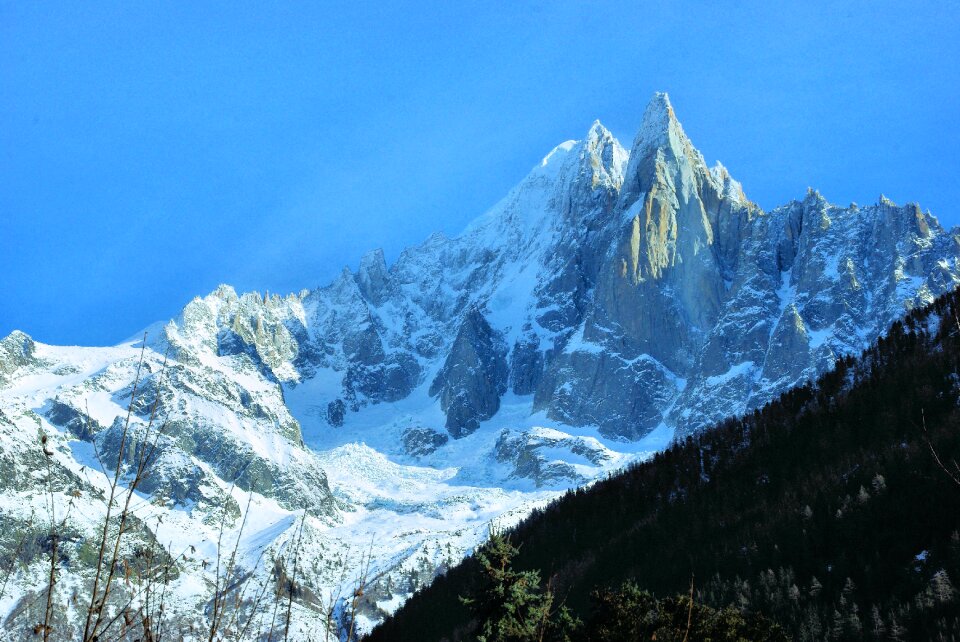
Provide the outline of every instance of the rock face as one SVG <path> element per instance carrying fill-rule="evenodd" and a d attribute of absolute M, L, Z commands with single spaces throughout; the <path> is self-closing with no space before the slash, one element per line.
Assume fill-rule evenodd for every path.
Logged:
<path fill-rule="evenodd" d="M 401 438 L 404 450 L 406 454 L 416 457 L 420 457 L 429 455 L 448 442 L 449 438 L 447 434 L 438 432 L 427 428 L 423 428 L 411 427 L 404 431 Z"/>
<path fill-rule="evenodd" d="M 511 477 L 530 480 L 539 487 L 558 483 L 584 483 L 592 477 L 591 466 L 601 466 L 618 461 L 620 455 L 607 449 L 595 439 L 586 437 L 574 437 L 558 431 L 544 428 L 536 428 L 530 431 L 518 432 L 505 429 L 499 434 L 494 449 L 494 456 L 497 461 L 511 467 Z M 566 451 L 580 458 L 587 465 L 552 459 L 550 455 L 558 451 Z"/>
<path fill-rule="evenodd" d="M 508 370 L 506 359 L 507 347 L 495 334 L 478 309 L 474 308 L 466 314 L 444 364 L 431 385 L 429 394 L 439 396 L 440 406 L 446 417 L 446 428 L 454 438 L 458 438 L 475 431 L 481 422 L 494 416 L 500 407 L 500 398 L 506 390 Z"/>
<path fill-rule="evenodd" d="M 17 370 L 34 362 L 35 344 L 28 335 L 20 331 L 15 331 L 0 341 L 0 385 L 7 382 Z"/>

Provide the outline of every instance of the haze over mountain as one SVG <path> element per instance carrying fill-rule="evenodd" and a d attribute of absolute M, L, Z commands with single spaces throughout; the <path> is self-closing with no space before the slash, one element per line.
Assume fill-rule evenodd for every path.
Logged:
<path fill-rule="evenodd" d="M 201 8 L 106 4 L 49 9 L 37 3 L 7 3 L 0 10 L 0 150 L 0 236 L 7 241 L 0 256 L 0 336 L 25 327 L 36 340 L 59 345 L 112 345 L 153 321 L 173 317 L 190 298 L 229 282 L 239 291 L 294 292 L 330 282 L 369 249 L 382 246 L 388 263 L 435 230 L 452 236 L 514 186 L 536 160 L 559 141 L 583 136 L 595 116 L 629 148 L 650 93 L 668 89 L 689 133 L 710 163 L 719 158 L 746 187 L 749 198 L 768 210 L 815 187 L 836 204 L 873 203 L 881 190 L 899 204 L 916 199 L 949 226 L 960 224 L 960 185 L 954 179 L 960 159 L 960 68 L 960 6 L 943 2 L 909 4 L 887 0 L 843 7 L 824 1 L 792 6 L 751 1 L 733 6 L 696 1 L 696 21 L 670 4 L 615 1 L 606 3 L 448 3 L 417 12 L 406 3 L 289 6 L 269 11 L 220 1 Z"/>
<path fill-rule="evenodd" d="M 960 284 L 960 229 L 946 230 L 917 204 L 897 205 L 882 196 L 873 205 L 836 207 L 815 191 L 765 213 L 720 163 L 710 168 L 687 137 L 666 94 L 657 93 L 646 107 L 638 133 L 628 149 L 597 121 L 582 139 L 558 144 L 509 194 L 454 239 L 437 233 L 387 265 L 383 252 L 375 249 L 328 286 L 286 295 L 236 292 L 228 285 L 188 303 L 176 319 L 150 327 L 144 347 L 139 336 L 109 349 L 46 346 L 17 331 L 0 342 L 0 426 L 4 443 L 0 496 L 3 522 L 23 524 L 49 500 L 33 472 L 43 467 L 36 432 L 50 435 L 60 513 L 73 501 L 78 550 L 102 520 L 104 477 L 95 458 L 114 462 L 142 347 L 147 355 L 140 385 L 149 403 L 135 407 L 134 426 L 144 426 L 153 401 L 169 425 L 142 506 L 140 538 L 150 545 L 196 546 L 201 552 L 181 565 L 171 607 L 186 617 L 202 618 L 203 584 L 224 517 L 252 576 L 268 576 L 261 553 L 290 551 L 300 511 L 307 511 L 303 538 L 304 582 L 315 596 L 343 595 L 362 563 L 355 552 L 374 540 L 372 584 L 365 597 L 365 626 L 397 607 L 412 591 L 483 540 L 491 522 L 509 524 L 568 488 L 586 483 L 729 415 L 744 413 L 829 369 L 839 356 L 863 350 L 898 317 Z M 24 613 L 43 586 L 44 575 L 30 566 L 0 607 Z M 315 603 L 301 599 L 295 614 L 304 629 L 319 622 Z M 75 583 L 85 577 L 82 563 L 64 568 Z M 12 636 L 21 619 L 7 619 Z M 253 518 L 242 524 L 248 500 Z"/>

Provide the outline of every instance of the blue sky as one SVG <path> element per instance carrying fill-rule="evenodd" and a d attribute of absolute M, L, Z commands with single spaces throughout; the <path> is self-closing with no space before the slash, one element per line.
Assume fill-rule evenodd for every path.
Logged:
<path fill-rule="evenodd" d="M 768 209 L 815 187 L 835 203 L 873 203 L 881 192 L 899 202 L 916 201 L 950 225 L 960 224 L 960 37 L 960 10 L 952 3 L 865 2 L 859 3 L 592 2 L 292 3 L 37 3 L 0 1 L 0 337 L 17 327 L 49 343 L 111 344 L 154 321 L 173 317 L 188 300 L 226 281 L 241 290 L 296 291 L 325 284 L 367 250 L 382 246 L 389 260 L 438 229 L 452 235 L 506 193 L 555 143 L 582 136 L 598 117 L 628 146 L 652 91 L 667 90 L 688 134 L 710 162 L 720 159 L 742 183 L 748 195 Z"/>

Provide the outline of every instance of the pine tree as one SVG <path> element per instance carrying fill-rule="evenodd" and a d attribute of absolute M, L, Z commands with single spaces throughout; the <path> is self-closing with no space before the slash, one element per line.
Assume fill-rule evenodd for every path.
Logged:
<path fill-rule="evenodd" d="M 829 632 L 829 640 L 840 640 L 843 633 L 844 619 L 839 610 L 834 609 L 831 618 L 831 624 Z"/>
<path fill-rule="evenodd" d="M 851 603 L 850 607 L 844 619 L 844 628 L 846 633 L 854 639 L 859 639 L 862 632 L 862 627 L 859 615 L 859 609 L 856 603 Z"/>
<path fill-rule="evenodd" d="M 472 610 L 479 621 L 477 642 L 521 642 L 541 639 L 549 626 L 553 596 L 551 591 L 540 591 L 541 578 L 538 571 L 518 571 L 512 568 L 512 560 L 519 551 L 511 543 L 509 538 L 497 533 L 491 533 L 490 539 L 476 555 L 482 569 L 481 587 L 471 596 L 459 599 Z"/>
<path fill-rule="evenodd" d="M 819 614 L 813 606 L 808 606 L 805 610 L 805 615 L 800 628 L 800 641 L 819 641 L 823 639 L 823 629 Z"/>
<path fill-rule="evenodd" d="M 902 642 L 908 633 L 907 629 L 900 624 L 896 617 L 895 613 L 891 611 L 889 620 L 890 622 L 888 637 L 891 642 Z"/>
<path fill-rule="evenodd" d="M 819 580 L 813 575 L 809 588 L 809 595 L 813 598 L 817 598 L 823 588 Z"/>
<path fill-rule="evenodd" d="M 886 627 L 877 605 L 873 605 L 870 614 L 870 634 L 876 639 L 883 639 L 884 635 L 886 632 Z"/>
<path fill-rule="evenodd" d="M 934 601 L 938 604 L 943 604 L 952 601 L 954 597 L 955 590 L 950 580 L 946 570 L 941 569 L 934 574 L 930 581 L 930 590 Z"/>

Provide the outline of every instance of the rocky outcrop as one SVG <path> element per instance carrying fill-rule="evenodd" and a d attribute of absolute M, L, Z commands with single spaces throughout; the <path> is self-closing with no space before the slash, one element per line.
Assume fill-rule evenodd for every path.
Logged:
<path fill-rule="evenodd" d="M 68 432 L 71 436 L 94 445 L 98 461 L 110 471 L 120 467 L 129 474 L 149 452 L 149 472 L 139 490 L 199 513 L 216 513 L 225 506 L 231 514 L 240 515 L 234 499 L 222 489 L 223 484 L 270 498 L 289 510 L 304 510 L 321 519 L 333 519 L 337 511 L 324 471 L 304 446 L 299 423 L 288 413 L 279 384 L 261 375 L 250 357 L 246 353 L 221 357 L 222 370 L 210 362 L 206 365 L 168 361 L 165 366 L 158 354 L 139 364 L 137 356 L 111 365 L 94 379 L 95 384 L 68 388 L 45 404 L 44 416 L 53 425 Z M 99 390 L 115 411 L 111 421 L 105 422 L 88 415 L 89 396 Z"/>
<path fill-rule="evenodd" d="M 19 368 L 35 363 L 35 344 L 30 336 L 16 329 L 0 341 L 0 386 L 5 384 Z"/>
<path fill-rule="evenodd" d="M 448 435 L 428 428 L 418 427 L 410 427 L 403 431 L 401 438 L 404 452 L 409 455 L 416 457 L 421 457 L 429 455 L 445 444 L 450 440 Z"/>
<path fill-rule="evenodd" d="M 455 439 L 464 436 L 476 430 L 481 422 L 494 416 L 500 407 L 500 399 L 507 388 L 508 371 L 506 357 L 507 350 L 501 338 L 495 334 L 478 308 L 472 308 L 465 316 L 445 362 L 430 387 L 430 395 L 439 397 L 440 406 L 446 417 L 446 428 Z"/>
<path fill-rule="evenodd" d="M 358 286 L 366 299 L 374 305 L 381 305 L 390 293 L 392 282 L 386 266 L 385 257 L 381 248 L 368 253 L 362 257 L 356 278 Z"/>
<path fill-rule="evenodd" d="M 530 395 L 536 391 L 542 379 L 544 364 L 544 357 L 541 348 L 539 336 L 532 332 L 530 326 L 526 325 L 524 334 L 514 344 L 510 357 L 510 380 L 513 391 L 518 395 Z"/>
<path fill-rule="evenodd" d="M 541 428 L 525 431 L 501 430 L 494 448 L 495 461 L 511 466 L 511 477 L 517 479 L 528 479 L 537 487 L 562 486 L 584 483 L 587 479 L 586 474 L 591 466 L 600 466 L 616 459 L 616 455 L 602 446 L 596 439 L 572 436 L 553 430 Z M 556 458 L 556 454 L 565 451 L 584 462 L 580 465 Z"/>

